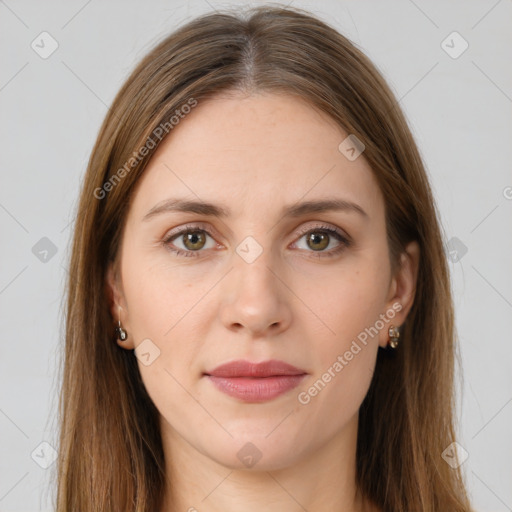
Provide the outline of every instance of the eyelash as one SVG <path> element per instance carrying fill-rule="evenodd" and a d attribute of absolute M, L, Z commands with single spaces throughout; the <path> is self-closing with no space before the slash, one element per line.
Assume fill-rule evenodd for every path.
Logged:
<path fill-rule="evenodd" d="M 318 257 L 327 257 L 327 258 L 336 256 L 351 245 L 351 242 L 338 230 L 326 225 L 320 225 L 313 228 L 306 229 L 299 232 L 299 240 L 305 235 L 312 233 L 321 232 L 332 236 L 340 242 L 339 246 L 327 252 L 323 251 L 316 252 L 314 251 L 306 251 L 314 253 Z M 182 235 L 193 232 L 204 232 L 212 238 L 214 237 L 207 228 L 202 225 L 186 225 L 184 228 L 165 237 L 163 243 L 167 249 L 179 256 L 188 257 L 200 257 L 199 253 L 205 251 L 185 251 L 181 249 L 170 246 L 171 241 Z"/>

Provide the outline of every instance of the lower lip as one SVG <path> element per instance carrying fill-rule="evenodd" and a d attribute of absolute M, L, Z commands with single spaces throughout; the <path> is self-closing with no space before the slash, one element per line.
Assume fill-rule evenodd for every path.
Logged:
<path fill-rule="evenodd" d="M 285 393 L 298 386 L 306 374 L 297 375 L 277 376 L 259 378 L 243 377 L 236 377 L 230 378 L 207 375 L 208 379 L 221 391 L 228 395 L 246 402 L 251 402 L 255 403 L 267 401 L 275 398 Z"/>

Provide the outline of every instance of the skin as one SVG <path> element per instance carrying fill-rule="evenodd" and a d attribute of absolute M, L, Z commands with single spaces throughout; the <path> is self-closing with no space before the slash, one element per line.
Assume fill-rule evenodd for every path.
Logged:
<path fill-rule="evenodd" d="M 118 346 L 132 350 L 148 337 L 161 353 L 150 365 L 138 364 L 146 389 L 159 411 L 168 482 L 162 511 L 304 511 L 310 512 L 379 510 L 360 497 L 354 483 L 358 412 L 372 379 L 378 348 L 387 346 L 389 325 L 402 325 L 413 303 L 419 257 L 418 243 L 412 242 L 402 256 L 402 267 L 392 276 L 385 227 L 385 206 L 383 196 L 364 155 L 351 162 L 337 148 L 348 135 L 329 118 L 293 95 L 245 94 L 237 92 L 202 102 L 176 126 L 152 158 L 137 187 L 124 228 L 118 268 L 110 267 L 108 276 L 113 318 L 120 318 L 129 338 Z M 244 403 L 217 390 L 202 373 L 235 358 L 256 362 L 279 358 L 309 373 L 298 387 L 265 403 Z M 308 404 L 299 403 L 298 394 L 309 389 L 351 346 L 358 335 L 389 311 L 397 303 L 402 309 L 352 358 Z M 232 211 L 226 219 L 184 212 L 167 212 L 142 220 L 148 211 L 169 196 L 218 203 Z M 300 202 L 334 197 L 357 203 L 368 214 L 367 218 L 353 211 L 324 211 L 286 219 L 280 214 L 282 207 Z M 163 242 L 173 229 L 199 223 L 212 234 L 205 234 L 205 243 L 186 244 L 182 234 L 167 244 L 185 250 L 196 249 L 196 257 L 177 256 Z M 299 229 L 317 230 L 322 224 L 339 230 L 353 242 L 333 257 L 318 257 L 337 249 L 341 243 L 330 234 L 327 245 L 310 245 Z M 262 247 L 262 253 L 250 264 L 236 252 L 236 247 L 250 235 Z M 250 441 L 263 456 L 249 469 L 236 455 Z"/>

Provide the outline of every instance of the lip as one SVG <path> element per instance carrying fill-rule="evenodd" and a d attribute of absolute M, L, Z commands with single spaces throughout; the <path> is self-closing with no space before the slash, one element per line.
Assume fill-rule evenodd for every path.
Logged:
<path fill-rule="evenodd" d="M 243 360 L 237 360 L 219 366 L 204 374 L 219 390 L 230 396 L 246 402 L 258 403 L 273 399 L 285 393 L 298 386 L 306 375 L 306 371 L 279 360 L 270 360 L 259 363 L 253 363 Z"/>
<path fill-rule="evenodd" d="M 254 363 L 244 360 L 237 360 L 220 365 L 205 374 L 210 376 L 231 378 L 236 377 L 261 377 L 284 376 L 302 375 L 307 373 L 307 372 L 283 361 L 273 359 L 258 363 Z"/>

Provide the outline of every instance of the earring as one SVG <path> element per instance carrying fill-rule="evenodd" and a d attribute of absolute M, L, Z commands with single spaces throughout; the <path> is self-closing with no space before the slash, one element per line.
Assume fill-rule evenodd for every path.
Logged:
<path fill-rule="evenodd" d="M 115 331 L 116 329 L 117 338 L 122 342 L 126 340 L 128 336 L 127 332 L 122 328 L 120 318 L 121 308 L 119 308 L 119 315 L 118 326 L 116 326 Z"/>
<path fill-rule="evenodd" d="M 121 327 L 121 324 L 119 320 L 119 324 L 120 325 L 116 326 L 116 332 L 117 336 L 120 341 L 124 341 L 126 340 L 128 336 L 126 331 Z"/>
<path fill-rule="evenodd" d="M 396 327 L 392 325 L 389 327 L 388 334 L 389 334 L 388 347 L 391 347 L 392 349 L 396 349 L 398 345 L 398 341 L 400 336 L 400 333 L 397 327 Z"/>

